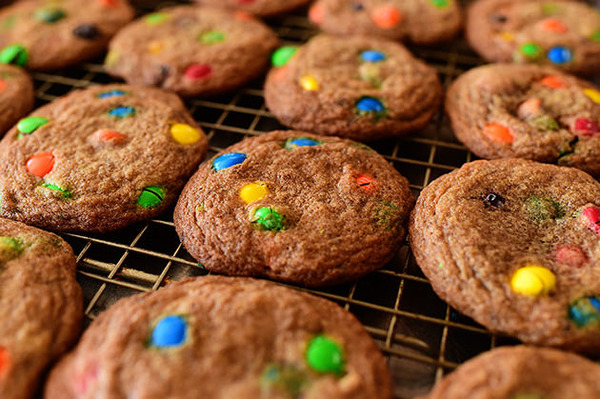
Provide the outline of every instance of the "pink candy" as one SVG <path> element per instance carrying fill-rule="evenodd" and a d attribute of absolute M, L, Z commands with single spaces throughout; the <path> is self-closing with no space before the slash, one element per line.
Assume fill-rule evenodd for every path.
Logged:
<path fill-rule="evenodd" d="M 582 212 L 582 216 L 588 221 L 588 227 L 595 232 L 600 235 L 600 208 L 593 206 L 585 208 Z"/>
<path fill-rule="evenodd" d="M 577 247 L 559 247 L 556 252 L 556 263 L 564 264 L 576 268 L 581 267 L 586 261 L 587 263 L 587 258 L 581 249 Z"/>
<path fill-rule="evenodd" d="M 577 118 L 574 123 L 574 133 L 579 136 L 591 137 L 600 132 L 600 126 L 595 122 L 589 119 L 585 118 Z"/>
<path fill-rule="evenodd" d="M 520 118 L 526 119 L 529 117 L 536 116 L 542 114 L 543 112 L 541 105 L 542 103 L 540 99 L 536 98 L 530 98 L 521 104 L 518 109 L 518 114 Z"/>

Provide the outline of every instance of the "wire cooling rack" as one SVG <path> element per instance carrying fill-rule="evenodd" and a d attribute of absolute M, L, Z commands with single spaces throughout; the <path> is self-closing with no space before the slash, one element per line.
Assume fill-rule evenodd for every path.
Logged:
<path fill-rule="evenodd" d="M 354 314 L 376 341 L 388 360 L 393 376 L 397 398 L 407 398 L 426 393 L 437 380 L 466 360 L 495 346 L 516 343 L 511 339 L 490 333 L 470 319 L 457 313 L 438 298 L 416 264 L 407 243 L 384 268 L 355 282 L 328 288 L 308 291 L 336 302 Z M 99 235 L 61 234 L 74 248 L 78 263 L 78 280 L 84 291 L 85 327 L 99 314 L 121 298 L 142 292 L 156 290 L 170 282 L 208 273 L 183 248 L 174 229 L 171 209 L 158 218 L 112 233 Z M 432 180 L 472 160 L 472 155 L 454 138 L 446 118 L 441 111 L 424 130 L 406 137 L 369 143 L 407 178 L 415 195 Z M 241 90 L 227 95 L 209 99 L 191 99 L 185 104 L 210 138 L 210 156 L 244 138 L 283 128 L 264 106 L 261 79 Z M 77 88 L 116 81 L 103 72 L 102 59 L 76 67 L 50 73 L 34 73 L 37 107 Z M 436 68 L 445 87 L 462 72 L 485 62 L 470 50 L 464 40 L 458 39 L 439 47 L 410 47 L 415 54 Z M 316 33 L 305 17 L 306 9 L 292 15 L 268 21 L 285 44 L 301 44 Z M 160 8 L 186 2 L 139 0 L 133 1 L 140 15 Z"/>

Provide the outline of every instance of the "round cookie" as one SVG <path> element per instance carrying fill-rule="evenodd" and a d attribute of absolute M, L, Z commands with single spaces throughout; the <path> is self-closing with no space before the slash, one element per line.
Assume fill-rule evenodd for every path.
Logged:
<path fill-rule="evenodd" d="M 482 56 L 490 61 L 497 62 L 534 63 L 553 66 L 573 73 L 584 74 L 595 74 L 600 68 L 600 14 L 592 7 L 583 2 L 571 1 L 519 0 L 478 0 L 468 9 L 466 25 L 466 37 L 473 48 Z"/>
<path fill-rule="evenodd" d="M 456 309 L 493 331 L 515 336 L 527 343 L 559 347 L 596 354 L 600 353 L 600 269 L 594 266 L 600 261 L 600 184 L 587 174 L 576 169 L 517 159 L 503 159 L 491 161 L 475 161 L 435 180 L 422 191 L 411 217 L 409 232 L 410 243 L 417 262 L 439 296 Z"/>
<path fill-rule="evenodd" d="M 461 14 L 457 1 L 453 0 L 317 0 L 309 11 L 309 19 L 327 33 L 338 35 L 363 35 L 403 41 L 408 41 L 419 44 L 432 44 L 452 39 L 459 32 L 461 25 Z"/>
<path fill-rule="evenodd" d="M 33 398 L 39 380 L 45 369 L 75 342 L 81 327 L 81 319 L 83 314 L 81 289 L 75 279 L 76 260 L 69 245 L 58 236 L 20 223 L 0 218 L 0 398 Z"/>
<path fill-rule="evenodd" d="M 282 14 L 293 10 L 309 3 L 312 0 L 196 0 L 197 3 L 209 6 L 240 10 L 246 12 L 259 16 L 266 17 Z"/>
<path fill-rule="evenodd" d="M 405 222 L 414 202 L 408 183 L 385 159 L 364 145 L 333 137 L 323 137 L 297 131 L 279 131 L 244 140 L 226 149 L 202 165 L 183 190 L 174 212 L 175 227 L 185 247 L 203 266 L 212 271 L 231 275 L 260 276 L 312 286 L 328 285 L 357 278 L 384 265 L 397 252 L 405 236 Z"/>
<path fill-rule="evenodd" d="M 560 72 L 552 68 L 530 65 L 495 64 L 482 66 L 468 71 L 460 76 L 451 86 L 446 97 L 446 109 L 456 136 L 461 141 L 477 156 L 490 159 L 515 157 L 576 167 L 596 176 L 600 175 L 600 90 L 590 83 Z"/>
<path fill-rule="evenodd" d="M 400 44 L 391 41 L 364 37 L 338 38 L 327 35 L 319 35 L 297 50 L 289 45 L 281 48 L 272 55 L 274 67 L 269 73 L 265 85 L 265 100 L 268 107 L 280 122 L 295 129 L 306 130 L 321 134 L 334 135 L 365 141 L 400 135 L 423 128 L 438 110 L 443 93 L 441 84 L 435 70 L 416 58 Z"/>
<path fill-rule="evenodd" d="M 55 230 L 101 232 L 116 230 L 136 221 L 148 219 L 164 211 L 177 197 L 178 193 L 204 156 L 208 146 L 207 138 L 191 117 L 177 96 L 157 89 L 122 85 L 107 85 L 74 92 L 36 110 L 10 130 L 0 143 L 0 216 Z"/>
<path fill-rule="evenodd" d="M 522 346 L 514 347 L 499 347 L 468 361 L 438 383 L 429 395 L 420 399 L 461 399 L 465 398 L 496 399 L 558 399 L 569 398 L 592 399 L 600 397 L 600 365 L 578 355 L 553 349 Z"/>
<path fill-rule="evenodd" d="M 270 54 L 277 45 L 278 40 L 274 32 L 261 22 L 245 14 L 236 14 L 216 9 L 195 6 L 181 6 L 164 9 L 138 19 L 119 32 L 110 43 L 110 50 L 105 62 L 105 68 L 112 75 L 124 78 L 128 83 L 135 84 L 157 86 L 188 96 L 200 95 L 204 96 L 218 94 L 238 87 L 259 76 L 267 66 Z"/>
<path fill-rule="evenodd" d="M 20 118 L 30 111 L 33 107 L 34 103 L 34 93 L 33 84 L 30 77 L 19 68 L 8 65 L 0 65 L 0 136 L 9 129 Z"/>
<path fill-rule="evenodd" d="M 391 378 L 383 357 L 369 335 L 352 315 L 332 302 L 268 282 L 253 279 L 206 276 L 174 283 L 156 292 L 142 294 L 123 299 L 98 317 L 86 331 L 75 350 L 62 359 L 50 374 L 44 395 L 49 398 L 116 397 L 171 398 L 301 398 L 392 399 Z"/>
<path fill-rule="evenodd" d="M 100 55 L 106 48 L 110 38 L 123 26 L 133 18 L 134 11 L 126 0 L 61 0 L 57 1 L 37 0 L 23 0 L 0 10 L 0 64 L 13 64 L 33 70 L 50 70 L 73 65 Z"/>

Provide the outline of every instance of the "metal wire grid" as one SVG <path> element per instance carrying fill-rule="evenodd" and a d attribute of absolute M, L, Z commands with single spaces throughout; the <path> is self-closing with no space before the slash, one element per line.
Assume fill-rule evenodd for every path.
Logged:
<path fill-rule="evenodd" d="M 387 358 L 393 374 L 397 398 L 408 398 L 427 392 L 437 380 L 466 360 L 497 345 L 515 343 L 511 339 L 490 333 L 471 320 L 457 313 L 437 297 L 415 263 L 407 243 L 384 268 L 355 282 L 323 289 L 312 290 L 296 287 L 337 302 L 356 316 L 376 341 Z M 208 274 L 183 248 L 174 229 L 171 209 L 155 220 L 134 225 L 117 232 L 99 235 L 62 234 L 76 252 L 78 264 L 78 279 L 84 290 L 86 326 L 100 313 L 119 299 L 134 294 L 158 289 L 172 281 Z M 471 160 L 472 156 L 454 137 L 445 117 L 441 111 L 422 132 L 398 139 L 377 141 L 369 144 L 409 179 L 415 196 L 431 181 Z M 206 100 L 194 99 L 187 102 L 190 111 L 211 139 L 209 156 L 247 137 L 282 128 L 265 107 L 263 99 L 262 80 L 234 93 Z M 109 83 L 115 81 L 103 72 L 100 60 L 77 67 L 53 73 L 34 73 L 38 106 L 72 90 L 94 84 Z M 437 69 L 445 87 L 459 74 L 484 62 L 460 39 L 442 47 L 411 47 L 411 51 Z M 284 42 L 300 44 L 316 33 L 304 16 L 306 11 L 269 22 Z M 140 1 L 136 4 L 140 14 L 180 2 Z"/>

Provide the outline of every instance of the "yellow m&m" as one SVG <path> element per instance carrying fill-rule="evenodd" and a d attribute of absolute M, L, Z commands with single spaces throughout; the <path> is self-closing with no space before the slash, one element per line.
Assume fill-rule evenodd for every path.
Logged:
<path fill-rule="evenodd" d="M 548 294 L 555 286 L 556 282 L 556 278 L 553 272 L 544 267 L 528 265 L 517 270 L 514 274 L 511 280 L 511 287 L 513 291 L 519 294 L 533 296 L 538 296 Z"/>
<path fill-rule="evenodd" d="M 155 41 L 157 40 L 149 42 L 147 48 L 148 52 L 153 53 L 151 54 L 156 54 L 160 53 L 163 49 L 163 44 L 159 41 Z"/>
<path fill-rule="evenodd" d="M 201 132 L 197 129 L 185 124 L 178 123 L 171 126 L 170 132 L 174 140 L 180 144 L 185 145 L 189 144 L 193 144 L 200 140 L 201 136 Z"/>
<path fill-rule="evenodd" d="M 261 183 L 254 183 L 248 184 L 241 188 L 240 192 L 240 196 L 245 203 L 249 203 L 260 200 L 265 197 L 268 193 L 267 187 L 265 183 L 259 182 Z"/>
<path fill-rule="evenodd" d="M 592 89 L 584 89 L 583 91 L 585 95 L 586 95 L 594 102 L 600 104 L 600 93 L 598 90 Z"/>
<path fill-rule="evenodd" d="M 319 89 L 319 84 L 315 78 L 309 75 L 305 75 L 307 76 L 303 76 L 300 80 L 300 84 L 304 90 L 311 91 L 315 91 Z"/>

